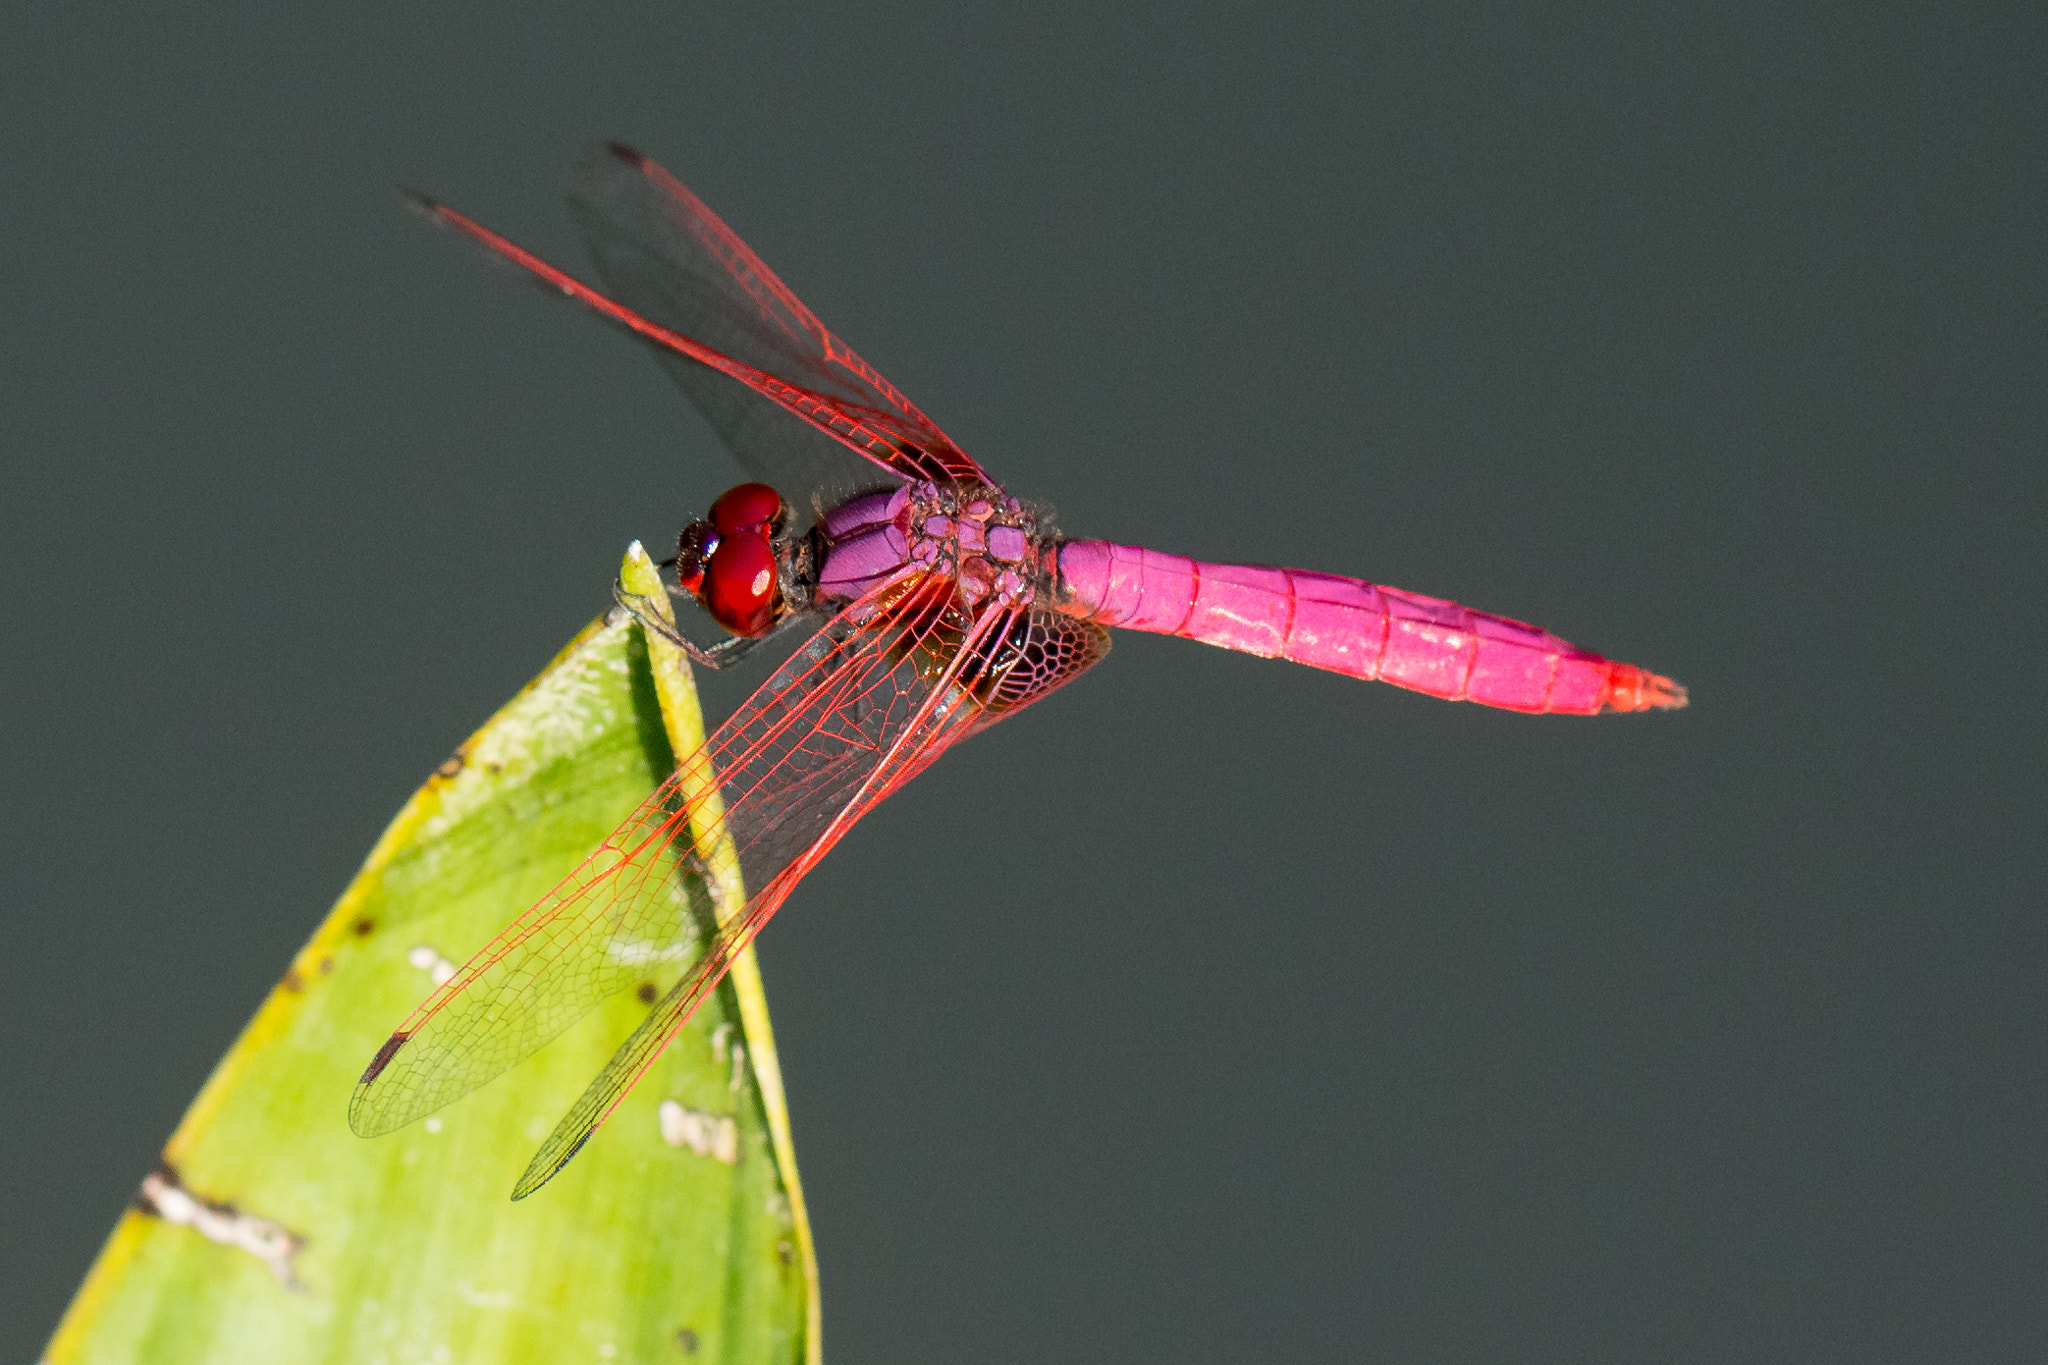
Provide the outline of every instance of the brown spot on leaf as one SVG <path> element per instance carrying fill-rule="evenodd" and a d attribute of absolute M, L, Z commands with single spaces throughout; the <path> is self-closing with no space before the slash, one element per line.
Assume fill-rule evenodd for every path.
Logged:
<path fill-rule="evenodd" d="M 162 1161 L 143 1181 L 134 1204 L 140 1211 L 170 1224 L 191 1228 L 210 1241 L 248 1253 L 263 1261 L 286 1289 L 303 1289 L 294 1272 L 294 1258 L 305 1247 L 305 1238 L 273 1220 L 242 1211 L 233 1202 L 204 1198 L 184 1185 L 176 1168 Z"/>
<path fill-rule="evenodd" d="M 359 937 L 367 937 L 375 930 L 375 921 L 366 915 L 355 920 L 351 927 L 354 933 Z"/>
<path fill-rule="evenodd" d="M 676 1334 L 677 1343 L 684 1354 L 691 1355 L 695 1354 L 698 1349 L 699 1341 L 697 1334 L 689 1327 L 679 1328 Z"/>
<path fill-rule="evenodd" d="M 304 988 L 304 981 L 295 967 L 287 970 L 280 982 L 280 986 L 287 992 L 295 994 L 302 992 Z"/>
<path fill-rule="evenodd" d="M 445 779 L 453 778 L 462 771 L 466 761 L 463 755 L 459 752 L 452 756 L 436 769 L 436 776 Z"/>
<path fill-rule="evenodd" d="M 636 990 L 636 997 L 641 1003 L 651 1005 L 657 999 L 657 991 L 655 985 L 650 982 L 642 982 Z"/>

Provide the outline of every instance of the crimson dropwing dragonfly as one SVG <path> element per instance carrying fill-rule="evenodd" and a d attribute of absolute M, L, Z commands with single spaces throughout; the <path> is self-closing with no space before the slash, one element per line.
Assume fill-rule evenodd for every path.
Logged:
<path fill-rule="evenodd" d="M 613 994 L 642 980 L 646 962 L 687 952 L 697 931 L 678 884 L 735 854 L 747 898 L 595 1079 L 531 1160 L 512 1197 L 537 1190 L 583 1145 L 816 862 L 866 813 L 955 744 L 1070 682 L 1108 653 L 1110 626 L 1169 634 L 1517 712 L 1589 714 L 1683 707 L 1687 694 L 1669 679 L 1587 652 L 1531 625 L 1358 580 L 1283 568 L 1210 564 L 1138 547 L 1060 537 L 825 327 L 691 190 L 640 153 L 615 145 L 592 150 L 572 171 L 571 207 L 611 295 L 587 286 L 450 208 L 422 199 L 423 212 L 644 341 L 757 481 L 732 488 L 679 536 L 674 596 L 693 598 L 729 635 L 707 649 L 683 637 L 654 604 L 615 587 L 621 606 L 704 664 L 722 667 L 799 621 L 815 632 L 601 847 L 436 991 L 394 1032 L 363 1073 L 349 1109 L 353 1130 L 369 1137 L 409 1124 L 501 1074 Z M 792 520 L 790 496 L 815 513 L 807 527 Z"/>

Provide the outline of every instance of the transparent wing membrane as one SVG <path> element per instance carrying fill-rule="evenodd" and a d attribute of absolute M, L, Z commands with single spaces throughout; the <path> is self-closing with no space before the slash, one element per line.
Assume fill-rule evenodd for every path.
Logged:
<path fill-rule="evenodd" d="M 850 799 L 831 802 L 837 809 L 811 845 L 785 865 L 713 939 L 705 955 L 655 1007 L 592 1082 L 538 1150 L 514 1190 L 515 1200 L 540 1187 L 571 1159 L 688 1019 L 797 883 L 860 817 L 931 763 L 953 743 L 993 722 L 975 696 L 989 682 L 988 663 L 994 651 L 981 646 L 1013 629 L 1021 618 L 1015 613 L 994 610 L 970 627 L 964 645 L 931 677 L 918 656 L 927 640 L 906 640 L 897 665 L 896 678 L 919 677 L 926 685 L 891 688 L 892 697 L 922 696 L 900 725 L 878 727 L 896 736 L 863 770 L 862 780 Z M 838 791 L 840 783 L 827 780 L 822 789 Z"/>
<path fill-rule="evenodd" d="M 904 479 L 989 481 L 985 473 L 922 412 L 819 321 L 748 246 L 675 176 L 631 149 L 614 144 L 592 148 L 571 170 L 569 204 L 611 296 L 642 316 L 819 397 L 895 444 L 895 451 L 878 459 Z M 798 506 L 821 494 L 828 503 L 873 482 L 873 472 L 810 425 L 784 411 L 765 408 L 691 360 L 670 352 L 657 358 L 748 469 L 778 487 Z"/>
<path fill-rule="evenodd" d="M 1098 657 L 1098 629 L 1044 612 L 999 607 L 966 617 L 950 579 L 930 575 L 878 590 L 844 610 L 799 651 L 576 870 L 423 1003 L 394 1034 L 359 1082 L 350 1110 L 351 1126 L 365 1137 L 390 1131 L 441 1107 L 501 1074 L 615 993 L 647 979 L 659 964 L 692 964 L 545 1143 L 518 1189 L 524 1195 L 554 1173 L 597 1126 L 807 872 L 856 820 L 956 742 L 1067 681 Z M 749 895 L 743 910 L 716 928 L 710 891 L 727 836 Z M 715 772 L 716 788 L 690 799 L 686 773 Z"/>
<path fill-rule="evenodd" d="M 528 275 L 533 282 L 580 305 L 653 346 L 659 356 L 679 357 L 737 381 L 790 418 L 873 463 L 877 470 L 898 478 L 917 476 L 935 461 L 897 432 L 895 420 L 888 414 L 871 412 L 830 398 L 735 359 L 695 339 L 643 317 L 450 207 L 418 196 L 414 205 L 438 224 L 457 231 Z"/>
<path fill-rule="evenodd" d="M 438 990 L 394 1034 L 397 1045 L 359 1086 L 351 1107 L 351 1126 L 364 1135 L 386 1132 L 432 1111 L 507 1070 L 617 991 L 644 979 L 650 962 L 694 959 L 715 832 L 691 836 L 692 807 L 680 772 L 665 783 L 568 877 Z M 903 659 L 942 624 L 937 602 L 950 600 L 950 583 L 904 588 L 897 610 L 884 612 L 872 598 L 850 606 L 784 664 L 690 761 L 717 773 L 740 872 L 754 903 L 782 893 L 777 876 L 814 844 L 895 744 L 926 697 L 925 681 Z"/>

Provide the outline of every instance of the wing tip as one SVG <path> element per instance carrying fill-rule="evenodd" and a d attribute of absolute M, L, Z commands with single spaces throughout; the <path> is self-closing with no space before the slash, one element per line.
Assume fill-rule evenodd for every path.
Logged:
<path fill-rule="evenodd" d="M 348 1115 L 350 1128 L 357 1136 L 365 1138 L 379 1136 L 401 1125 L 389 1122 L 389 1115 L 375 1112 L 369 1102 L 370 1088 L 412 1035 L 401 1031 L 392 1034 L 379 1049 L 359 1079 L 350 1103 Z"/>
<path fill-rule="evenodd" d="M 594 1123 L 583 1132 L 572 1146 L 543 1170 L 539 1170 L 541 1154 L 537 1154 L 536 1159 L 521 1176 L 510 1197 L 513 1202 L 522 1200 L 537 1191 L 554 1178 L 580 1151 L 598 1129 Z"/>
<path fill-rule="evenodd" d="M 438 200 L 415 187 L 401 183 L 397 188 L 399 193 L 409 208 L 425 217 L 438 222 L 444 218 L 445 206 Z"/>

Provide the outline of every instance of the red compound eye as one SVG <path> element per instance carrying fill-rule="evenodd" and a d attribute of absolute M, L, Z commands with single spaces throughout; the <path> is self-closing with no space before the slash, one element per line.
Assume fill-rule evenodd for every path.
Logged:
<path fill-rule="evenodd" d="M 780 531 L 788 516 L 787 506 L 779 493 L 768 484 L 748 483 L 733 487 L 720 496 L 712 506 L 708 517 L 720 533 L 730 536 L 743 531 L 757 530 L 770 537 Z"/>
<path fill-rule="evenodd" d="M 704 605 L 714 620 L 738 636 L 764 635 L 773 624 L 777 582 L 775 554 L 764 534 L 727 535 L 711 556 L 701 589 Z"/>

